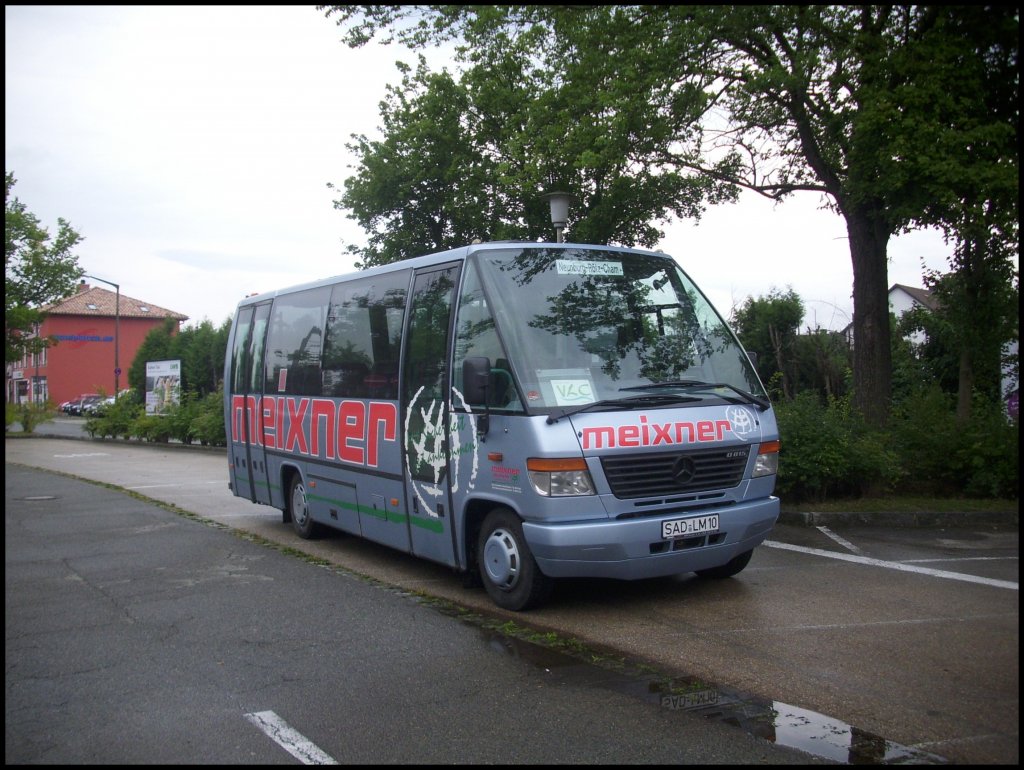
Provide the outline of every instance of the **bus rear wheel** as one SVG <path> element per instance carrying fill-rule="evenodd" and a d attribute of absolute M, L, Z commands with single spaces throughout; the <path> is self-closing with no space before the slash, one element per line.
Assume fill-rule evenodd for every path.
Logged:
<path fill-rule="evenodd" d="M 289 488 L 287 515 L 291 522 L 293 529 L 300 538 L 311 539 L 318 535 L 318 526 L 313 520 L 306 499 L 305 487 L 300 475 L 296 474 L 292 478 Z"/>
<path fill-rule="evenodd" d="M 548 597 L 553 586 L 553 579 L 542 573 L 531 553 L 523 533 L 521 520 L 509 509 L 499 508 L 488 514 L 479 533 L 477 544 L 477 562 L 484 587 L 491 598 L 499 607 L 513 611 L 520 611 L 539 605 Z"/>

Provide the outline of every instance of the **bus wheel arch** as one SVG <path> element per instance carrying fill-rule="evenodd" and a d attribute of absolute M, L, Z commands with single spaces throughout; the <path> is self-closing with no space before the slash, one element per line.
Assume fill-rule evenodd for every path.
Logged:
<path fill-rule="evenodd" d="M 554 581 L 540 570 L 523 535 L 522 520 L 510 509 L 504 506 L 498 506 L 491 509 L 484 518 L 477 532 L 475 553 L 478 571 L 487 593 L 498 606 L 513 611 L 525 610 L 541 604 L 550 594 Z"/>
<path fill-rule="evenodd" d="M 282 464 L 280 468 L 280 483 L 279 487 L 284 497 L 282 505 L 282 523 L 289 524 L 292 520 L 292 516 L 289 499 L 293 480 L 296 476 L 302 476 L 299 470 L 296 466 L 289 464 Z M 271 494 L 271 499 L 273 498 L 273 494 Z"/>

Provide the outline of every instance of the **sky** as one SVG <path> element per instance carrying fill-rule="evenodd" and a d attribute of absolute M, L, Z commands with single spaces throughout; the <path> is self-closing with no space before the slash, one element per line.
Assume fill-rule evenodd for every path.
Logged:
<path fill-rule="evenodd" d="M 399 82 L 395 61 L 415 59 L 405 48 L 370 45 L 353 51 L 342 43 L 340 29 L 313 6 L 6 6 L 5 11 L 5 169 L 18 180 L 13 193 L 54 236 L 61 217 L 85 238 L 75 251 L 85 273 L 119 285 L 122 294 L 189 316 L 188 324 L 225 321 L 242 297 L 354 271 L 354 260 L 343 252 L 345 243 L 364 244 L 361 230 L 332 202 L 356 163 L 345 146 L 354 134 L 379 137 L 379 108 L 387 84 Z M 804 327 L 842 329 L 852 321 L 852 273 L 844 220 L 823 208 L 820 197 L 807 193 L 777 205 L 748 192 L 739 203 L 710 208 L 699 222 L 670 222 L 657 248 L 672 255 L 725 317 L 748 298 L 793 289 L 805 303 Z M 950 248 L 934 230 L 894 237 L 889 246 L 889 283 L 921 287 L 923 268 L 946 271 Z"/>

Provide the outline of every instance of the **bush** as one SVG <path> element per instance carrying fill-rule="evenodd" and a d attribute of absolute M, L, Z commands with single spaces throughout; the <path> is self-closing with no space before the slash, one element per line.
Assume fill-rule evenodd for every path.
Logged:
<path fill-rule="evenodd" d="M 24 432 L 31 434 L 39 424 L 53 420 L 57 415 L 57 409 L 51 401 L 47 400 L 46 402 L 26 402 L 14 406 L 13 412 L 10 408 L 6 410 L 7 426 L 15 422 L 19 422 Z"/>
<path fill-rule="evenodd" d="M 172 406 L 162 415 L 146 415 L 144 408 L 131 394 L 126 394 L 99 413 L 88 418 L 83 428 L 93 437 L 129 438 L 134 437 L 144 441 L 166 443 L 173 439 L 188 445 L 197 440 L 204 445 L 225 446 L 225 440 L 222 391 L 209 394 L 200 400 L 194 393 L 186 394 L 181 404 Z"/>
<path fill-rule="evenodd" d="M 889 490 L 900 477 L 899 464 L 884 433 L 869 429 L 857 413 L 851 408 L 849 398 L 831 398 L 823 403 L 815 393 L 807 391 L 798 394 L 792 401 L 777 403 L 776 411 L 781 439 L 777 488 L 779 495 L 795 501 L 821 501 L 830 496 L 857 496 Z"/>
<path fill-rule="evenodd" d="M 217 389 L 219 391 L 210 393 L 200 402 L 197 416 L 191 421 L 191 435 L 204 446 L 226 446 L 223 400 L 223 389 Z"/>
<path fill-rule="evenodd" d="M 967 470 L 963 492 L 967 496 L 1009 498 L 1019 497 L 1019 421 L 1010 422 L 1004 415 L 1000 404 L 975 405 L 972 418 L 962 436 L 958 446 L 962 464 Z"/>
<path fill-rule="evenodd" d="M 106 407 L 100 412 L 87 418 L 83 428 L 93 437 L 130 438 L 133 434 L 134 422 L 144 414 L 144 408 L 137 401 L 131 393 L 125 393 L 116 399 L 114 403 Z"/>
<path fill-rule="evenodd" d="M 180 402 L 169 407 L 161 417 L 165 422 L 169 437 L 186 444 L 191 444 L 193 439 L 191 426 L 193 421 L 200 413 L 200 405 L 194 392 L 182 393 Z"/>
<path fill-rule="evenodd" d="M 142 440 L 151 442 L 168 443 L 171 434 L 170 427 L 164 415 L 147 415 L 143 414 L 132 423 L 131 434 Z"/>
<path fill-rule="evenodd" d="M 955 399 L 935 386 L 926 386 L 906 395 L 895 407 L 887 430 L 870 430 L 845 398 L 821 401 L 811 392 L 801 392 L 792 401 L 775 404 L 781 440 L 777 494 L 791 502 L 820 502 L 826 499 L 886 493 L 948 497 L 1016 498 L 1019 494 L 1019 423 L 1008 419 L 998 404 L 975 403 L 970 421 L 957 422 Z"/>
<path fill-rule="evenodd" d="M 971 418 L 963 423 L 957 421 L 955 397 L 941 392 L 937 386 L 929 386 L 912 393 L 894 410 L 890 428 L 906 474 L 904 490 L 908 492 L 938 495 L 1012 498 L 1019 494 L 1019 423 L 1006 418 L 999 405 L 978 402 L 973 405 Z"/>

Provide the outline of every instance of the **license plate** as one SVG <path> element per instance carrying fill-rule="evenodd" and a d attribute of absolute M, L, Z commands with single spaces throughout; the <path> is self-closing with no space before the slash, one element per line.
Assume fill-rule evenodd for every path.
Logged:
<path fill-rule="evenodd" d="M 705 516 L 662 521 L 662 539 L 669 539 L 694 536 L 717 532 L 719 528 L 719 514 Z"/>
<path fill-rule="evenodd" d="M 719 692 L 715 689 L 708 689 L 699 691 L 677 694 L 665 694 L 661 696 L 661 703 L 662 707 L 674 710 L 699 708 L 718 704 L 719 698 Z"/>

